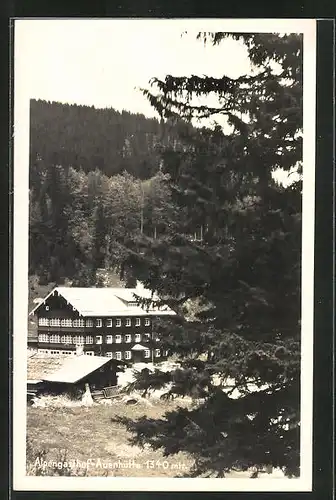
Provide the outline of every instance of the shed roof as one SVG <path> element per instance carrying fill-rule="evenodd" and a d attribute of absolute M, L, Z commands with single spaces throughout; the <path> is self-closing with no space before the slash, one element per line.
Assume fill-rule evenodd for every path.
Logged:
<path fill-rule="evenodd" d="M 159 310 L 153 307 L 147 308 L 136 305 L 128 305 L 136 300 L 136 295 L 145 298 L 151 298 L 151 291 L 142 287 L 132 288 L 95 288 L 73 287 L 55 287 L 29 314 L 34 314 L 47 301 L 50 296 L 57 294 L 63 297 L 80 315 L 85 317 L 96 316 L 106 316 L 125 315 L 129 316 L 148 315 L 171 315 L 175 314 L 171 309 L 165 306 Z M 159 300 L 154 295 L 153 300 Z"/>
<path fill-rule="evenodd" d="M 60 368 L 52 373 L 41 377 L 42 380 L 51 382 L 72 383 L 76 383 L 93 372 L 110 362 L 111 363 L 115 362 L 111 358 L 99 356 L 89 356 L 82 355 L 67 358 Z"/>
<path fill-rule="evenodd" d="M 36 355 L 28 358 L 27 361 L 27 380 L 41 380 L 47 375 L 54 372 L 60 368 L 68 358 L 61 356 L 49 356 L 38 353 Z"/>

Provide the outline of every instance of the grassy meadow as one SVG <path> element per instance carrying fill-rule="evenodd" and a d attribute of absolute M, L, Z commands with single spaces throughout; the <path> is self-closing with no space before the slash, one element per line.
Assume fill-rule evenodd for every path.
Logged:
<path fill-rule="evenodd" d="M 154 451 L 147 448 L 143 449 L 129 444 L 129 439 L 131 435 L 124 426 L 111 421 L 114 416 L 121 415 L 135 419 L 144 415 L 150 418 L 158 418 L 177 403 L 158 400 L 144 400 L 135 405 L 126 405 L 121 401 L 116 401 L 110 405 L 96 405 L 89 407 L 78 406 L 66 407 L 39 407 L 29 406 L 27 410 L 27 474 L 38 475 L 70 475 L 103 476 L 154 477 L 160 476 L 175 477 L 188 472 L 193 462 L 190 458 L 181 453 L 173 457 L 164 457 L 161 451 Z M 56 465 L 59 461 L 64 462 L 76 461 L 71 471 L 59 470 Z M 39 468 L 43 460 L 49 464 L 46 468 Z M 93 460 L 88 466 L 84 465 L 89 459 Z M 38 457 L 42 461 L 36 467 Z M 78 461 L 83 464 L 78 466 Z"/>

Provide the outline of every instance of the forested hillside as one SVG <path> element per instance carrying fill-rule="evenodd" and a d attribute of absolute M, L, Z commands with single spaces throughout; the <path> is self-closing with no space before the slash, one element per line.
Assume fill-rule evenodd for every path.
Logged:
<path fill-rule="evenodd" d="M 66 278 L 74 285 L 81 286 L 104 285 L 97 274 L 99 268 L 115 269 L 118 274 L 128 282 L 132 275 L 126 276 L 120 264 L 123 260 L 125 249 L 125 242 L 139 234 L 155 237 L 159 231 L 164 231 L 170 216 L 169 193 L 165 183 L 165 176 L 160 172 L 149 180 L 143 181 L 134 177 L 126 172 L 109 177 L 105 175 L 98 169 L 87 174 L 82 170 L 77 171 L 72 167 L 64 167 L 60 165 L 54 165 L 39 173 L 40 179 L 30 188 L 30 274 L 38 274 L 42 283 L 54 282 L 62 284 Z"/>
<path fill-rule="evenodd" d="M 157 120 L 124 111 L 120 113 L 112 109 L 97 109 L 92 107 L 31 100 L 30 186 L 30 275 L 37 275 L 42 283 L 61 283 L 68 279 L 75 285 L 81 286 L 104 285 L 96 271 L 101 268 L 112 268 L 128 282 L 131 276 L 126 276 L 120 266 L 125 239 L 138 233 L 153 237 L 164 228 L 170 217 L 168 194 L 160 168 L 163 150 L 168 147 L 175 151 L 184 147 L 180 129 L 192 131 L 192 126 L 185 123 L 161 123 Z"/>
<path fill-rule="evenodd" d="M 34 175 L 41 167 L 41 160 L 47 165 L 61 165 L 65 167 L 71 166 L 77 169 L 83 169 L 86 173 L 98 168 L 105 174 L 109 176 L 127 171 L 136 177 L 144 179 L 152 177 L 158 170 L 160 155 L 160 147 L 167 144 L 171 145 L 177 141 L 178 133 L 177 128 L 161 123 L 156 119 L 151 119 L 139 114 L 135 114 L 125 111 L 119 112 L 111 108 L 97 109 L 92 106 L 73 105 L 39 100 L 31 100 L 31 107 L 30 167 L 33 182 Z"/>

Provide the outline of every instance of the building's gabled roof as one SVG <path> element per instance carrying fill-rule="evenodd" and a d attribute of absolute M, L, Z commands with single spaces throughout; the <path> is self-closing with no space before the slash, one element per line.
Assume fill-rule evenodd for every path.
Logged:
<path fill-rule="evenodd" d="M 127 316 L 150 315 L 171 315 L 176 314 L 166 306 L 159 310 L 152 307 L 146 308 L 139 305 L 128 305 L 129 302 L 134 304 L 137 296 L 148 299 L 152 296 L 150 291 L 142 287 L 132 288 L 94 288 L 72 287 L 55 287 L 29 314 L 34 314 L 42 306 L 46 303 L 50 296 L 57 294 L 63 297 L 80 315 L 85 317 L 127 315 Z M 152 300 L 158 300 L 155 296 Z"/>
<path fill-rule="evenodd" d="M 144 351 L 148 350 L 148 347 L 146 347 L 140 344 L 135 344 L 131 349 L 131 350 L 136 351 Z"/>
<path fill-rule="evenodd" d="M 101 356 L 91 356 L 81 355 L 67 358 L 62 365 L 57 371 L 41 377 L 41 380 L 45 381 L 63 383 L 75 383 L 81 380 L 103 366 L 108 363 L 117 363 L 110 358 Z"/>

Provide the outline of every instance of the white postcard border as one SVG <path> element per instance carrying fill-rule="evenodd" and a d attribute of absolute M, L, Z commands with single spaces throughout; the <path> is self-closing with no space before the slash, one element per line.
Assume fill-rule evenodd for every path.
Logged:
<path fill-rule="evenodd" d="M 301 401 L 301 477 L 296 479 L 259 479 L 254 481 L 250 479 L 157 478 L 91 477 L 36 477 L 26 476 L 25 450 L 26 436 L 26 367 L 28 282 L 29 151 L 29 99 L 25 87 L 25 72 L 29 71 L 25 60 L 24 41 L 24 19 L 15 20 L 14 45 L 14 201 L 13 224 L 14 228 L 13 265 L 13 417 L 13 490 L 96 491 L 287 491 L 311 491 L 312 487 L 313 350 L 314 276 L 315 140 L 316 52 L 316 21 L 307 19 L 205 19 L 182 19 L 112 20 L 119 23 L 175 23 L 181 30 L 238 32 L 296 32 L 304 34 L 304 80 L 303 203 L 302 293 L 302 360 Z M 105 19 L 101 22 L 113 21 Z M 75 22 L 84 21 L 71 19 Z"/>

